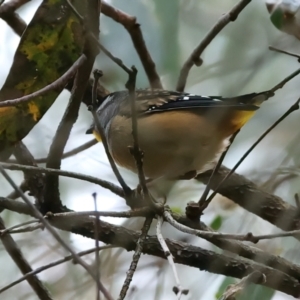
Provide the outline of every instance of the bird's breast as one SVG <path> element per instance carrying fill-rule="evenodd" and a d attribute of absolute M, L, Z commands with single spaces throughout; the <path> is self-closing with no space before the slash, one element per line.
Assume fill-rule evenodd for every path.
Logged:
<path fill-rule="evenodd" d="M 150 114 L 138 119 L 138 131 L 139 145 L 144 154 L 144 159 L 143 164 L 145 175 L 150 178 L 157 178 L 161 177 L 174 178 L 193 170 L 200 171 L 208 164 L 212 162 L 218 154 L 222 152 L 226 147 L 226 136 L 220 132 L 218 124 L 209 121 L 196 113 L 187 111 L 171 111 L 159 113 Z M 108 132 L 108 139 L 110 148 L 112 155 L 118 164 L 126 168 L 136 172 L 136 166 L 135 161 L 129 151 L 129 147 L 133 145 L 132 130 L 131 119 L 121 116 L 116 116 L 112 122 Z"/>

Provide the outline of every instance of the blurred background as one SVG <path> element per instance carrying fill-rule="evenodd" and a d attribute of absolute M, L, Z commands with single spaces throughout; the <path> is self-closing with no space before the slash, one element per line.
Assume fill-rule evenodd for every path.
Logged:
<path fill-rule="evenodd" d="M 247 93 L 264 91 L 271 88 L 299 67 L 297 59 L 267 50 L 270 45 L 293 52 L 300 53 L 300 41 L 278 30 L 271 24 L 264 0 L 254 0 L 248 5 L 235 22 L 231 23 L 215 38 L 202 55 L 204 62 L 200 68 L 192 67 L 185 91 L 197 94 L 231 96 Z M 223 13 L 227 12 L 239 1 L 235 0 L 114 0 L 109 2 L 116 7 L 138 18 L 147 45 L 166 89 L 174 89 L 182 65 L 192 51 Z M 237 170 L 266 190 L 282 197 L 286 201 L 294 204 L 294 194 L 299 192 L 300 134 L 300 123 L 299 112 L 294 112 L 266 137 Z M 251 121 L 243 128 L 230 149 L 224 163 L 227 167 L 232 167 L 257 138 L 283 114 L 299 97 L 300 77 L 296 77 L 264 104 Z M 148 256 L 143 256 L 135 273 L 127 299 L 176 299 L 172 291 L 174 279 L 168 263 L 164 260 Z M 223 232 L 265 234 L 276 232 L 275 227 L 244 210 L 225 198 L 217 195 L 205 213 L 202 221 Z M 39 274 L 56 299 L 93 299 L 95 295 L 95 284 L 82 268 L 69 262 Z M 98 193 L 98 210 L 127 210 L 123 200 L 96 185 L 61 177 L 60 182 L 61 198 L 66 206 L 77 211 L 94 209 L 92 193 Z M 127 66 L 135 65 L 138 69 L 137 88 L 149 87 L 147 78 L 127 32 L 121 25 L 102 15 L 100 40 L 114 55 L 122 59 Z M 36 158 L 46 157 L 53 137 L 68 102 L 69 92 L 64 91 L 49 111 L 23 141 Z M 34 269 L 68 254 L 46 232 L 36 231 L 32 233 L 17 234 L 13 236 Z M 191 291 L 184 299 L 216 299 L 233 279 L 178 265 L 179 274 L 182 285 Z M 100 143 L 83 152 L 63 161 L 62 169 L 95 176 L 117 183 Z M 119 293 L 133 254 L 120 249 L 101 251 L 101 279 L 115 298 Z M 9 71 L 19 37 L 0 19 L 0 86 L 2 86 Z M 201 183 L 194 181 L 182 181 L 175 184 L 168 197 L 168 204 L 174 209 L 183 212 L 187 202 L 198 200 L 204 187 Z M 103 71 L 102 84 L 110 91 L 122 90 L 128 76 L 101 52 L 95 66 Z M 257 246 L 268 252 L 284 257 L 299 264 L 300 257 L 296 241 L 292 237 L 259 242 Z M 89 127 L 92 120 L 86 106 L 82 105 L 78 121 L 74 127 L 66 151 L 71 150 L 92 138 L 84 133 Z M 0 288 L 21 276 L 20 272 L 0 244 Z M 166 224 L 162 229 L 165 236 L 217 251 L 221 251 L 204 240 L 178 232 Z M 285 300 L 293 298 L 281 293 L 260 287 L 251 287 L 251 292 L 239 299 L 266 299 Z M 1 294 L 0 299 L 37 299 L 26 281 Z M 94 247 L 95 241 L 64 232 L 60 232 L 61 236 L 78 251 Z M 28 23 L 41 1 L 33 0 L 17 11 Z M 7 227 L 29 220 L 26 216 L 4 211 L 2 215 Z M 111 222 L 140 230 L 143 220 L 134 219 L 130 220 L 102 218 Z M 136 187 L 137 176 L 121 168 L 122 173 L 131 187 Z M 1 196 L 7 196 L 12 190 L 1 177 Z M 9 172 L 19 184 L 23 177 L 22 172 Z M 89 264 L 94 264 L 94 254 L 84 257 Z M 155 227 L 149 233 L 155 235 Z"/>

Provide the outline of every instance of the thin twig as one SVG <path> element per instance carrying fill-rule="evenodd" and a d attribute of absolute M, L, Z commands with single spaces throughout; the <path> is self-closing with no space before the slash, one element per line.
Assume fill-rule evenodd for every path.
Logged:
<path fill-rule="evenodd" d="M 82 16 L 81 15 L 73 5 L 70 1 L 71 0 L 66 0 L 67 3 L 73 12 L 78 18 L 81 22 L 83 25 L 84 21 L 84 17 Z"/>
<path fill-rule="evenodd" d="M 19 187 L 24 193 L 28 191 L 29 191 L 28 183 L 27 180 L 23 180 L 19 186 Z M 14 189 L 10 194 L 6 196 L 7 198 L 16 200 L 19 196 L 19 195 Z M 16 160 L 15 161 L 16 163 Z"/>
<path fill-rule="evenodd" d="M 14 286 L 23 281 L 31 277 L 48 269 L 52 268 L 65 262 L 73 260 L 75 258 L 71 255 L 70 255 L 63 258 L 46 265 L 45 265 L 25 274 L 25 275 L 17 280 L 14 281 L 0 289 L 0 294 Z M 80 257 L 85 255 L 90 254 L 96 251 L 96 247 L 91 249 L 79 252 L 76 254 Z M 117 246 L 108 245 L 103 246 L 99 247 L 98 251 L 108 249 L 114 248 Z"/>
<path fill-rule="evenodd" d="M 280 53 L 285 54 L 290 56 L 295 57 L 299 60 L 300 60 L 300 55 L 298 54 L 287 51 L 271 46 L 269 46 L 269 50 Z"/>
<path fill-rule="evenodd" d="M 99 42 L 93 35 L 92 37 L 95 41 L 100 50 L 106 55 L 114 62 L 119 66 L 128 74 L 130 74 L 132 72 L 123 62 L 120 58 L 118 58 L 115 56 L 106 48 L 101 44 Z"/>
<path fill-rule="evenodd" d="M 179 78 L 178 78 L 176 90 L 180 92 L 184 91 L 188 75 L 190 70 L 194 65 L 201 66 L 203 61 L 200 57 L 203 52 L 206 48 L 211 42 L 227 24 L 236 20 L 238 16 L 241 12 L 252 0 L 242 0 L 234 6 L 230 11 L 222 16 L 204 38 L 200 43 L 194 50 L 184 64 L 180 72 Z"/>
<path fill-rule="evenodd" d="M 118 58 L 111 53 L 107 48 L 103 46 L 95 36 L 93 33 L 90 32 L 88 33 L 93 40 L 96 44 L 99 50 L 100 50 L 106 55 L 114 62 L 119 66 L 128 74 L 132 73 L 131 72 L 131 71 L 123 62 L 120 58 Z M 80 19 L 81 23 L 84 23 L 84 19 L 72 4 L 69 0 L 67 0 L 67 3 L 75 14 Z"/>
<path fill-rule="evenodd" d="M 140 28 L 140 24 L 137 23 L 135 17 L 129 15 L 122 11 L 117 9 L 106 2 L 102 0 L 102 13 L 107 16 L 111 18 L 115 21 L 123 25 L 128 32 L 131 37 L 132 41 L 137 53 L 139 56 L 142 63 L 150 84 L 151 88 L 163 88 L 159 75 L 157 73 L 155 64 L 148 50 L 144 40 L 142 32 Z"/>
<path fill-rule="evenodd" d="M 97 144 L 99 142 L 95 139 L 93 139 L 71 150 L 66 152 L 62 155 L 62 159 L 68 158 L 80 153 L 84 151 Z M 37 158 L 39 159 L 34 159 L 36 163 L 45 163 L 47 162 L 47 158 Z M 17 163 L 17 161 L 13 159 L 9 159 L 8 162 L 11 163 Z"/>
<path fill-rule="evenodd" d="M 280 82 L 273 87 L 273 88 L 269 90 L 271 93 L 275 93 L 275 91 L 277 91 L 279 89 L 283 88 L 285 84 L 295 77 L 300 74 L 300 68 L 298 69 L 294 72 L 288 76 Z"/>
<path fill-rule="evenodd" d="M 96 282 L 97 278 L 95 276 L 93 271 L 76 253 L 60 236 L 55 230 L 36 208 L 27 197 L 19 188 L 3 168 L 4 167 L 0 166 L 0 172 L 13 188 L 19 192 L 20 196 L 24 201 L 31 209 L 35 216 L 47 229 L 51 234 L 60 244 L 62 246 L 71 253 L 75 261 L 79 263 L 90 275 Z M 101 282 L 99 283 L 101 286 L 101 290 L 107 299 L 112 300 L 112 298 L 106 289 L 102 284 Z"/>
<path fill-rule="evenodd" d="M 15 32 L 17 34 L 21 36 L 24 31 L 25 31 L 26 27 L 27 26 L 25 22 L 15 11 L 21 7 L 23 5 L 29 2 L 31 0 L 12 0 L 0 6 L 0 18 L 2 18 Z"/>
<path fill-rule="evenodd" d="M 50 91 L 56 90 L 61 90 L 75 74 L 79 67 L 85 62 L 86 62 L 86 57 L 83 53 L 74 63 L 63 75 L 53 82 L 52 83 L 37 91 L 19 98 L 4 101 L 0 102 L 0 107 L 5 107 L 14 106 L 30 101 L 35 98 L 41 96 Z"/>
<path fill-rule="evenodd" d="M 38 167 L 28 166 L 17 164 L 15 164 L 0 162 L 0 166 L 4 168 L 4 169 L 15 170 L 24 171 L 22 170 L 47 174 L 53 174 L 66 177 L 73 178 L 93 183 L 98 185 L 104 188 L 109 190 L 119 196 L 123 198 L 124 198 L 124 193 L 122 189 L 110 182 L 94 177 L 82 174 L 58 169 L 54 169 Z"/>
<path fill-rule="evenodd" d="M 237 295 L 239 295 L 249 284 L 254 283 L 254 284 L 263 283 L 266 281 L 266 276 L 263 274 L 259 272 L 256 271 L 241 279 L 238 283 L 234 284 L 228 286 L 226 290 L 223 294 L 219 299 L 220 300 L 235 300 Z"/>
<path fill-rule="evenodd" d="M 27 261 L 20 249 L 14 240 L 7 231 L 5 235 L 0 235 L 1 242 L 2 240 L 3 245 L 7 252 L 21 271 L 23 275 L 27 273 L 33 271 L 30 265 Z M 50 293 L 40 280 L 39 280 L 37 276 L 32 276 L 34 277 L 26 278 L 29 284 L 35 292 L 37 297 L 42 300 L 52 300 Z M 4 222 L 0 216 L 0 230 L 5 230 Z"/>
<path fill-rule="evenodd" d="M 146 181 L 143 168 L 143 150 L 139 148 L 138 129 L 138 124 L 137 119 L 136 108 L 135 91 L 136 81 L 137 69 L 133 66 L 127 82 L 126 87 L 128 90 L 130 102 L 131 110 L 132 130 L 133 142 L 133 146 L 130 150 L 135 160 L 136 165 L 138 173 L 139 183 L 142 189 L 143 194 L 146 198 L 149 198 L 149 194 L 148 189 L 146 185 Z"/>
<path fill-rule="evenodd" d="M 2 236 L 6 234 L 7 233 L 12 233 L 10 232 L 17 228 L 23 227 L 31 224 L 34 224 L 40 221 L 36 220 L 32 220 L 30 221 L 24 222 L 20 224 L 15 225 L 10 227 L 5 228 L 4 230 L 0 230 L 0 236 Z"/>
<path fill-rule="evenodd" d="M 123 285 L 119 295 L 118 300 L 122 300 L 125 298 L 134 274 L 136 270 L 137 266 L 143 250 L 143 245 L 145 241 L 153 219 L 153 217 L 147 217 L 143 225 L 141 232 L 141 234 L 136 244 L 136 248 L 128 271 Z"/>
<path fill-rule="evenodd" d="M 254 243 L 256 243 L 261 240 L 272 239 L 282 237 L 300 237 L 300 230 L 295 230 L 291 231 L 272 234 L 262 235 L 254 235 L 250 232 L 246 234 L 227 234 L 216 232 L 210 232 L 202 230 L 193 229 L 189 227 L 179 223 L 174 219 L 169 211 L 165 209 L 164 216 L 166 219 L 172 226 L 181 231 L 187 233 L 203 238 L 213 238 L 213 237 L 221 239 L 228 239 L 240 241 L 248 241 Z"/>
<path fill-rule="evenodd" d="M 243 235 L 231 234 L 227 234 L 216 232 L 210 232 L 202 230 L 194 229 L 179 223 L 172 216 L 170 212 L 166 208 L 163 214 L 164 217 L 169 223 L 171 225 L 180 231 L 186 233 L 197 236 L 203 238 L 207 238 L 205 237 L 211 238 L 213 237 L 225 239 L 229 239 L 245 241 L 245 240 L 250 241 L 254 238 L 252 234 Z M 255 242 L 257 241 L 255 238 Z"/>
<path fill-rule="evenodd" d="M 36 225 L 31 225 L 23 227 L 23 228 L 11 230 L 10 233 L 11 234 L 21 233 L 32 232 L 39 229 L 44 230 L 44 226 L 41 224 L 34 224 Z"/>
<path fill-rule="evenodd" d="M 299 109 L 299 106 L 300 98 L 279 118 L 279 119 L 260 136 L 257 140 L 245 153 L 236 164 L 219 184 L 218 186 L 211 195 L 208 199 L 207 201 L 211 201 L 216 195 L 218 192 L 218 190 L 224 183 L 236 170 L 246 158 L 261 141 L 279 124 L 293 112 Z"/>
<path fill-rule="evenodd" d="M 208 200 L 207 202 L 206 200 L 208 195 L 210 191 L 210 184 L 214 176 L 219 170 L 229 149 L 233 142 L 239 132 L 239 130 L 233 134 L 230 138 L 228 147 L 227 148 L 222 154 L 219 159 L 215 167 L 214 168 L 209 180 L 203 193 L 198 203 L 199 205 L 200 210 L 203 212 L 203 211 L 209 204 Z"/>
<path fill-rule="evenodd" d="M 71 212 L 67 212 L 51 214 L 51 218 L 60 217 L 66 217 L 70 218 L 80 216 L 86 216 L 105 217 L 126 218 L 141 217 L 145 217 L 150 215 L 151 214 L 151 210 L 148 206 L 143 208 L 138 208 L 133 210 L 123 211 L 117 212 L 119 211 L 87 211 Z M 45 217 L 47 218 L 47 214 Z"/>
<path fill-rule="evenodd" d="M 250 241 L 255 243 L 259 240 L 271 239 L 281 237 L 300 237 L 300 230 L 294 230 L 272 234 L 263 235 L 259 235 L 255 236 L 251 233 L 236 235 L 238 234 L 226 234 L 207 230 L 203 230 L 195 229 L 180 223 L 176 221 L 170 212 L 166 209 L 165 214 L 166 220 L 172 225 L 180 231 L 195 235 L 206 239 L 217 238 L 226 239 L 226 238 L 234 240 L 243 241 Z M 122 212 L 110 212 L 96 211 L 72 212 L 60 213 L 52 214 L 48 216 L 45 216 L 46 220 L 48 218 L 52 220 L 61 218 L 63 219 L 68 218 L 72 219 L 73 218 L 87 216 L 94 216 L 98 217 L 102 216 L 107 217 L 127 218 L 138 217 L 150 216 L 151 212 L 151 208 L 143 208 L 135 210 Z M 180 220 L 180 219 L 177 215 L 177 219 Z"/>
<path fill-rule="evenodd" d="M 94 63 L 94 57 L 89 56 L 84 64 L 79 68 L 75 77 L 75 81 L 68 106 L 61 120 L 57 129 L 48 153 L 46 167 L 60 170 L 63 152 L 70 135 L 74 123 L 76 122 L 82 98 L 85 91 L 85 88 L 88 82 L 90 73 Z M 58 212 L 62 210 L 62 204 L 60 199 L 59 186 L 59 179 L 58 175 L 52 174 L 46 174 L 45 178 L 44 201 L 43 205 L 41 206 L 41 210 L 44 214 L 49 211 L 54 212 Z"/>
<path fill-rule="evenodd" d="M 183 289 L 181 285 L 177 271 L 172 254 L 169 249 L 163 237 L 161 230 L 163 222 L 163 218 L 161 216 L 157 216 L 157 221 L 156 232 L 157 238 L 160 244 L 169 263 L 171 267 L 173 274 L 175 278 L 176 286 L 173 287 L 173 292 L 177 295 L 177 299 L 180 300 L 181 299 L 181 295 L 187 295 L 189 291 L 187 289 Z"/>
<path fill-rule="evenodd" d="M 66 152 L 62 155 L 62 159 L 65 159 L 71 157 L 80 153 L 84 151 L 97 144 L 98 143 L 96 139 L 93 139 L 71 150 Z M 47 160 L 47 158 L 38 158 L 40 159 L 35 159 L 35 162 L 38 163 L 45 163 Z M 14 162 L 11 160 L 9 160 L 9 162 Z"/>
<path fill-rule="evenodd" d="M 95 246 L 96 250 L 95 253 L 95 270 L 97 281 L 97 283 L 100 282 L 100 275 L 99 270 L 100 266 L 99 247 L 99 230 L 100 226 L 99 221 L 99 217 L 97 214 L 95 220 Z M 97 213 L 98 212 L 97 205 L 97 195 L 98 194 L 94 193 L 92 195 L 94 203 L 95 211 L 96 215 Z M 96 298 L 96 300 L 100 300 L 100 286 L 97 285 Z"/>
<path fill-rule="evenodd" d="M 98 117 L 97 112 L 97 108 L 96 93 L 97 83 L 102 73 L 98 70 L 95 70 L 94 73 L 93 97 L 93 104 L 91 108 L 91 112 L 94 120 L 95 126 L 100 136 L 108 159 L 112 169 L 117 179 L 123 190 L 125 198 L 129 198 L 130 196 L 132 191 L 131 190 L 128 186 L 120 173 L 112 156 L 109 149 L 108 142 L 106 138 L 105 134 Z"/>

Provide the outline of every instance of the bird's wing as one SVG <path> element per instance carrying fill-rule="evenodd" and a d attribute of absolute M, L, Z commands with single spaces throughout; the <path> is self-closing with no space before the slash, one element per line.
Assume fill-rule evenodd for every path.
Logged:
<path fill-rule="evenodd" d="M 217 96 L 204 96 L 164 91 L 164 94 L 160 94 L 159 92 L 151 94 L 151 98 L 149 99 L 150 91 L 148 95 L 141 95 L 137 94 L 136 100 L 140 109 L 138 110 L 147 114 L 151 113 L 167 111 L 172 110 L 176 110 L 198 108 L 208 109 L 219 108 L 225 108 L 230 109 L 250 111 L 254 111 L 258 109 L 260 104 L 271 96 L 267 92 L 259 93 L 254 93 L 230 98 L 226 98 Z"/>

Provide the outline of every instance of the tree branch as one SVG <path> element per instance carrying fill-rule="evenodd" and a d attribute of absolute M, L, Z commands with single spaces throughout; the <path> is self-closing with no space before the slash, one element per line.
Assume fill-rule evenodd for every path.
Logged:
<path fill-rule="evenodd" d="M 136 23 L 136 18 L 127 14 L 126 13 L 115 8 L 106 2 L 102 0 L 102 13 L 107 16 L 111 18 L 115 21 L 123 25 L 128 32 L 131 37 L 134 46 L 138 54 L 143 65 L 144 69 L 146 73 L 151 87 L 154 88 L 163 88 L 158 73 L 157 75 L 155 64 L 151 57 L 151 56 L 147 48 L 140 28 L 140 24 Z"/>
<path fill-rule="evenodd" d="M 23 5 L 31 1 L 29 0 L 10 0 L 9 2 L 5 3 L 0 6 L 0 18 L 2 18 L 15 32 L 17 34 L 20 36 L 25 30 L 27 25 L 24 21 L 15 11 Z"/>
<path fill-rule="evenodd" d="M 254 183 L 243 176 L 236 173 L 233 173 L 227 181 L 219 187 L 219 183 L 226 177 L 230 170 L 223 165 L 216 174 L 210 184 L 211 189 L 216 190 L 218 187 L 218 193 L 228 198 L 247 210 L 278 227 L 286 231 L 296 230 L 300 228 L 300 219 L 299 212 L 296 207 L 293 206 L 284 201 L 279 197 L 259 189 Z M 196 179 L 206 184 L 210 177 L 211 171 L 206 172 L 198 175 Z"/>
<path fill-rule="evenodd" d="M 200 57 L 203 52 L 206 48 L 211 42 L 220 32 L 228 23 L 235 21 L 240 13 L 252 0 L 242 0 L 234 6 L 231 11 L 223 15 L 217 22 L 200 43 L 194 50 L 184 64 L 180 72 L 177 84 L 176 90 L 180 92 L 184 91 L 188 75 L 190 70 L 194 65 L 198 66 L 198 67 L 202 65 L 203 61 Z"/>
<path fill-rule="evenodd" d="M 33 272 L 31 267 L 23 255 L 21 251 L 9 233 L 5 233 L 7 234 L 2 235 L 1 233 L 0 238 L 7 252 L 11 257 L 22 273 L 24 275 L 29 272 Z M 50 293 L 47 289 L 38 278 L 36 275 L 27 278 L 27 280 L 29 284 L 35 292 L 39 299 L 44 300 L 51 300 L 53 299 L 50 294 Z M 0 217 L 0 230 L 5 230 L 4 220 Z"/>

